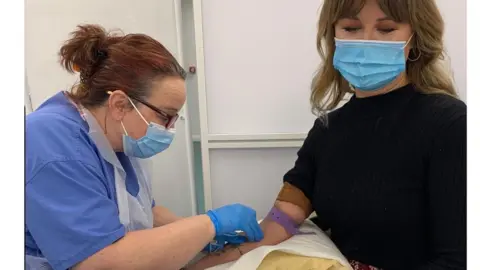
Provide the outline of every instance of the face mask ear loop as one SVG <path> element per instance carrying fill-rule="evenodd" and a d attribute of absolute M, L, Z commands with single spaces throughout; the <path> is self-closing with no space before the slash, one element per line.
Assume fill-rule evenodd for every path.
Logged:
<path fill-rule="evenodd" d="M 412 34 L 408 40 L 406 42 L 403 48 L 404 50 L 405 48 L 410 42 L 413 37 L 414 34 Z"/>
<path fill-rule="evenodd" d="M 127 97 L 129 101 L 136 111 L 140 116 L 142 119 L 147 125 L 147 126 L 149 125 L 145 118 L 143 116 L 139 111 L 135 105 L 129 97 L 127 95 Z M 121 124 L 124 131 L 127 136 L 128 136 L 128 131 L 127 133 L 126 129 L 124 125 L 122 120 L 121 123 Z M 107 94 L 111 95 L 112 93 L 111 91 L 107 91 Z"/>
<path fill-rule="evenodd" d="M 129 97 L 127 95 L 127 97 L 129 101 L 136 111 L 140 116 L 142 119 L 147 125 L 148 126 L 149 124 L 143 116 L 139 111 L 135 105 Z M 111 95 L 112 93 L 111 91 L 107 91 L 107 94 Z"/>
<path fill-rule="evenodd" d="M 417 58 L 414 59 L 410 59 L 408 56 L 407 59 L 413 62 L 418 60 L 421 56 L 421 51 L 420 51 L 417 49 L 419 52 Z M 404 47 L 405 48 L 409 43 L 413 37 L 414 34 L 413 33 L 407 41 Z M 412 49 L 414 49 L 413 47 Z"/>
<path fill-rule="evenodd" d="M 125 135 L 129 136 L 128 135 L 128 132 L 127 132 L 125 127 L 123 123 L 123 121 L 121 121 L 121 125 L 125 133 Z"/>
<path fill-rule="evenodd" d="M 146 124 L 148 126 L 149 124 L 143 116 L 139 111 L 135 105 L 130 98 L 127 97 L 129 100 L 131 104 L 142 119 Z"/>

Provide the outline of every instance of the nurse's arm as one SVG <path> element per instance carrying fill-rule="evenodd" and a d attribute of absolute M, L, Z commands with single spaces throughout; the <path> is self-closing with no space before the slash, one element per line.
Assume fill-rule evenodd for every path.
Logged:
<path fill-rule="evenodd" d="M 166 208 L 165 207 L 156 205 L 152 209 L 154 220 L 154 227 L 157 227 L 166 225 L 179 220 L 183 218 L 183 217 L 178 216 Z"/>
<path fill-rule="evenodd" d="M 260 224 L 264 234 L 264 239 L 259 242 L 251 242 L 242 244 L 239 248 L 228 248 L 220 255 L 214 255 L 206 256 L 195 264 L 187 268 L 189 270 L 205 269 L 239 259 L 241 255 L 246 253 L 258 247 L 266 245 L 276 245 L 288 239 L 292 236 L 279 224 L 265 218 Z M 297 224 L 301 224 L 311 213 L 306 211 L 301 207 L 289 202 L 281 201 L 277 200 L 275 203 L 275 207 L 282 211 L 295 221 Z"/>
<path fill-rule="evenodd" d="M 119 270 L 126 269 L 148 270 L 153 269 L 178 270 L 196 256 L 199 250 L 206 246 L 209 241 L 214 238 L 215 229 L 209 217 L 205 215 L 198 215 L 200 216 L 189 217 L 158 228 L 129 232 L 123 238 L 99 251 L 74 267 L 73 270 L 111 269 L 115 269 Z"/>
<path fill-rule="evenodd" d="M 161 269 L 179 269 L 185 265 L 214 238 L 215 229 L 209 217 L 205 215 L 190 217 L 156 228 L 131 232 L 126 232 L 118 217 L 118 207 L 108 194 L 101 171 L 97 167 L 78 160 L 62 160 L 49 162 L 33 173 L 29 173 L 26 182 L 26 225 L 39 249 L 53 269 L 86 269 L 90 270 L 103 269 L 136 269 L 140 270 Z"/>

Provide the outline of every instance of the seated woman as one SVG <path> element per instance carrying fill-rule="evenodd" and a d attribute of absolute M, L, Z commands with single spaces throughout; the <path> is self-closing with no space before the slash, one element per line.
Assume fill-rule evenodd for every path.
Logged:
<path fill-rule="evenodd" d="M 246 243 L 237 248 L 228 249 L 220 256 L 207 256 L 190 269 L 203 269 L 237 259 L 244 254 L 261 245 L 274 245 L 286 240 L 297 232 L 288 225 L 299 226 L 314 210 L 318 217 L 318 224 L 323 230 L 331 229 L 331 239 L 353 266 L 368 265 L 370 269 L 466 269 L 466 105 L 457 98 L 451 77 L 442 67 L 444 23 L 434 0 L 411 1 L 403 0 L 325 0 L 318 23 L 317 47 L 324 61 L 313 81 L 311 98 L 312 108 L 320 114 L 299 152 L 294 167 L 284 176 L 284 184 L 270 213 L 261 225 L 265 238 L 257 243 Z M 329 113 L 349 91 L 354 96 L 342 107 Z"/>

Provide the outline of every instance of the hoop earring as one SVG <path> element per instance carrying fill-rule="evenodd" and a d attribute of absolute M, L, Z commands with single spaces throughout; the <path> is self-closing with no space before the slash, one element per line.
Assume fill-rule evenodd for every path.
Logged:
<path fill-rule="evenodd" d="M 415 59 L 410 59 L 410 53 L 409 56 L 407 58 L 409 61 L 414 62 L 420 59 L 421 55 L 422 55 L 421 51 L 417 48 L 410 50 L 413 52 L 413 50 L 417 49 L 416 50 L 419 52 L 414 54 L 417 56 Z"/>

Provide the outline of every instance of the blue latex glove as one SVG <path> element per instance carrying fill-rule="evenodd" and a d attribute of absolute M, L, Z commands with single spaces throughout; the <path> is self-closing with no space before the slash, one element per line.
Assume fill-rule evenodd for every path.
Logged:
<path fill-rule="evenodd" d="M 225 235 L 216 236 L 213 241 L 206 246 L 202 251 L 203 252 L 209 252 L 207 253 L 217 252 L 223 250 L 224 248 L 227 244 L 238 245 L 242 244 L 248 240 L 245 236 L 236 234 L 227 234 Z"/>
<path fill-rule="evenodd" d="M 239 230 L 244 232 L 249 241 L 255 241 L 257 242 L 263 239 L 263 232 L 260 227 L 257 221 L 256 216 L 256 211 L 246 206 L 239 204 L 234 204 L 230 205 L 227 205 L 213 210 L 209 210 L 207 213 L 215 227 L 216 236 L 219 236 L 232 233 Z"/>

